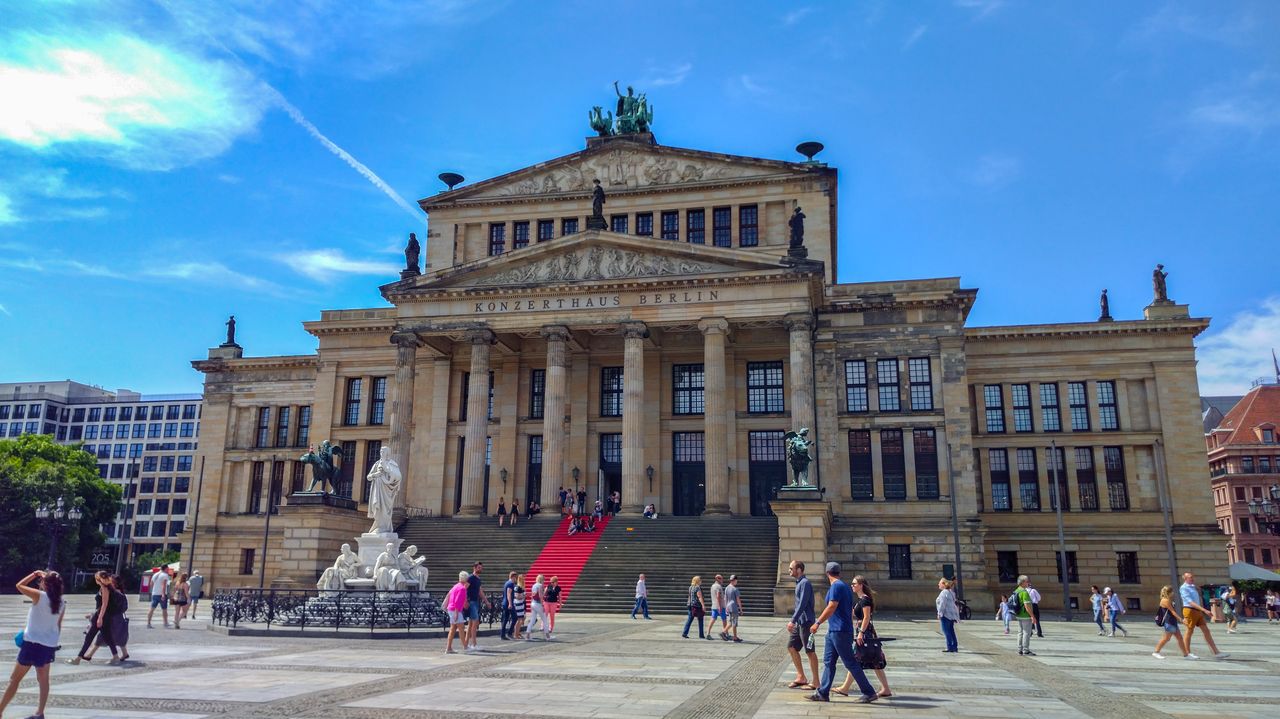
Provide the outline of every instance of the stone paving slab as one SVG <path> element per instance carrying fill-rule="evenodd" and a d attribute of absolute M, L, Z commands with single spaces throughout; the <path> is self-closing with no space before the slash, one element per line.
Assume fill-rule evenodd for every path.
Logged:
<path fill-rule="evenodd" d="M 164 711 L 152 712 L 132 710 L 127 711 L 100 709 L 68 708 L 46 709 L 46 716 L 55 716 L 59 719 L 201 719 L 209 715 L 199 714 L 166 712 Z M 23 705 L 19 704 L 10 706 L 5 713 L 17 717 L 33 714 L 36 709 L 35 705 Z"/>
<path fill-rule="evenodd" d="M 282 667 L 313 667 L 326 668 L 340 671 L 351 667 L 421 671 L 468 662 L 484 655 L 463 653 L 460 642 L 455 640 L 456 654 L 444 654 L 442 647 L 431 652 L 412 651 L 378 652 L 375 647 L 362 646 L 349 648 L 341 647 L 286 654 L 273 654 L 267 659 L 241 659 L 230 662 L 231 665 L 258 665 L 264 663 Z"/>
<path fill-rule="evenodd" d="M 185 669 L 135 673 L 122 677 L 96 679 L 59 685 L 58 695 L 141 699 L 162 697 L 166 700 L 191 700 L 245 702 L 267 702 L 308 693 L 334 689 L 392 676 L 373 674 L 346 675 L 285 670 L 254 670 L 213 667 L 190 671 Z"/>
<path fill-rule="evenodd" d="M 602 685 L 598 682 L 569 680 L 512 680 L 481 678 L 457 679 L 422 685 L 344 705 L 361 708 L 415 709 L 502 714 L 522 714 L 533 713 L 623 719 L 633 719 L 638 716 L 663 716 L 695 693 L 698 688 L 680 685 L 640 684 Z"/>

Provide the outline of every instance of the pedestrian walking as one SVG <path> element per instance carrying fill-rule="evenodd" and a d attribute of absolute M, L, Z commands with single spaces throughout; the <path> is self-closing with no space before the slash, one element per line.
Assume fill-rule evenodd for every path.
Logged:
<path fill-rule="evenodd" d="M 559 502 L 562 516 L 567 515 L 568 493 L 562 485 L 558 492 Z"/>
<path fill-rule="evenodd" d="M 500 497 L 499 502 L 497 507 L 498 525 L 499 528 L 503 527 L 506 519 L 507 513 L 505 501 L 505 497 Z"/>
<path fill-rule="evenodd" d="M 1108 637 L 1114 637 L 1117 630 L 1121 632 L 1123 636 L 1128 637 L 1127 631 L 1118 623 L 1118 618 L 1126 612 L 1126 611 L 1119 597 L 1115 594 L 1111 588 L 1108 587 L 1104 589 L 1104 594 L 1107 598 L 1107 603 L 1110 615 L 1111 628 Z"/>
<path fill-rule="evenodd" d="M 1007 635 L 1010 633 L 1010 626 L 1012 613 L 1008 605 L 1009 599 L 1007 595 L 1001 594 L 997 607 L 995 618 L 1003 622 L 1004 634 Z"/>
<path fill-rule="evenodd" d="M 194 571 L 189 579 L 190 591 L 190 617 L 195 620 L 199 600 L 203 599 L 203 590 L 204 578 L 199 571 Z"/>
<path fill-rule="evenodd" d="M 454 654 L 453 641 L 455 634 L 459 636 L 464 646 L 467 646 L 467 631 L 466 627 L 467 615 L 466 609 L 467 599 L 467 582 L 470 575 L 465 571 L 460 571 L 458 575 L 458 581 L 450 590 L 446 596 L 445 605 L 450 624 L 447 636 L 445 654 Z"/>
<path fill-rule="evenodd" d="M 795 602 L 792 616 L 787 625 L 789 637 L 787 648 L 796 671 L 796 678 L 787 687 L 795 689 L 816 690 L 815 682 L 819 681 L 817 657 L 811 628 L 816 621 L 812 583 L 805 575 L 805 563 L 798 560 L 792 560 L 788 566 L 789 575 L 796 580 Z M 807 652 L 813 683 L 806 678 L 800 655 L 801 650 Z"/>
<path fill-rule="evenodd" d="M 1092 585 L 1090 599 L 1094 620 L 1099 629 L 1098 636 L 1105 636 L 1106 632 L 1103 621 L 1104 611 L 1104 604 L 1107 600 L 1097 585 Z"/>
<path fill-rule="evenodd" d="M 1036 656 L 1030 649 L 1030 641 L 1038 622 L 1032 613 L 1032 605 L 1029 578 L 1025 575 L 1020 575 L 1017 580 L 1017 584 L 1010 599 L 1011 608 L 1019 623 L 1018 652 L 1019 656 Z"/>
<path fill-rule="evenodd" d="M 517 498 L 513 498 L 513 503 L 510 510 L 510 526 L 514 527 L 518 522 L 520 515 L 519 509 L 520 505 L 520 500 Z"/>
<path fill-rule="evenodd" d="M 1232 634 L 1237 633 L 1238 622 L 1240 613 L 1243 608 L 1238 587 L 1233 584 L 1230 588 L 1226 596 L 1223 600 L 1223 604 L 1224 614 L 1228 625 L 1227 632 Z"/>
<path fill-rule="evenodd" d="M 1265 603 L 1268 619 L 1268 624 L 1280 618 L 1280 596 L 1272 590 L 1268 589 L 1266 593 Z"/>
<path fill-rule="evenodd" d="M 581 515 L 586 513 L 586 508 L 587 492 L 583 489 L 579 489 L 576 494 L 577 506 L 575 514 Z"/>
<path fill-rule="evenodd" d="M 513 634 L 516 620 L 515 603 L 515 589 L 518 572 L 511 571 L 503 587 L 501 604 L 502 614 L 500 629 L 500 640 L 510 640 Z"/>
<path fill-rule="evenodd" d="M 489 606 L 489 601 L 482 592 L 482 580 L 480 575 L 483 570 L 483 562 L 475 562 L 468 580 L 467 601 L 469 624 L 463 651 L 474 651 L 479 649 L 477 640 L 479 623 L 482 604 Z"/>
<path fill-rule="evenodd" d="M 647 598 L 647 589 L 645 576 L 642 572 L 638 577 L 635 592 L 635 602 L 630 617 L 634 620 L 638 611 L 641 612 L 646 620 L 650 620 Z"/>
<path fill-rule="evenodd" d="M 110 649 L 112 657 L 109 663 L 114 665 L 121 662 L 113 631 L 115 627 L 114 615 L 123 611 L 120 607 L 121 603 L 113 591 L 111 576 L 107 571 L 97 571 L 94 576 L 94 581 L 98 589 L 95 599 L 95 611 L 88 616 L 89 623 L 81 649 L 75 657 L 67 660 L 68 664 L 77 665 L 84 661 L 92 661 L 91 655 L 86 654 L 100 635 Z"/>
<path fill-rule="evenodd" d="M 9 682 L 0 701 L 0 717 L 14 697 L 22 680 L 31 668 L 35 667 L 39 691 L 37 710 L 29 719 L 43 719 L 49 693 L 50 666 L 56 657 L 65 610 L 62 579 L 57 572 L 36 570 L 17 582 L 16 589 L 31 601 L 25 626 L 18 640 L 19 650 Z"/>
<path fill-rule="evenodd" d="M 110 602 L 106 619 L 110 627 L 110 635 L 118 650 L 121 663 L 130 659 L 127 648 L 129 638 L 129 622 L 126 614 L 129 604 L 120 575 L 110 574 L 109 579 L 109 586 L 112 597 Z M 82 652 L 82 657 L 86 660 L 91 660 L 98 648 L 106 645 L 106 640 L 101 632 L 87 652 Z"/>
<path fill-rule="evenodd" d="M 531 637 L 535 626 L 541 625 L 544 641 L 550 640 L 549 620 L 545 610 L 545 594 L 546 584 L 544 575 L 538 574 L 529 594 L 530 604 L 530 619 L 527 639 Z"/>
<path fill-rule="evenodd" d="M 1172 601 L 1173 587 L 1166 584 L 1161 590 L 1159 598 L 1159 607 L 1156 617 L 1156 623 L 1165 632 L 1153 650 L 1152 656 L 1158 659 L 1164 659 L 1161 650 L 1171 638 L 1175 639 L 1184 658 L 1193 660 L 1199 658 L 1195 655 L 1190 653 L 1181 636 L 1176 609 Z"/>
<path fill-rule="evenodd" d="M 1183 643 L 1183 647 L 1190 653 L 1191 647 L 1190 642 L 1195 629 L 1199 627 L 1215 659 L 1226 659 L 1229 655 L 1224 652 L 1219 652 L 1213 640 L 1206 618 L 1211 616 L 1209 611 L 1200 604 L 1201 596 L 1198 588 L 1194 582 L 1194 574 L 1186 571 L 1183 575 L 1184 582 L 1179 589 L 1180 598 L 1182 603 L 1182 614 L 1186 630 Z"/>
<path fill-rule="evenodd" d="M 1035 627 L 1038 638 L 1043 638 L 1042 623 L 1039 606 L 1041 598 L 1040 593 L 1034 587 L 1029 584 L 1027 588 L 1029 594 L 1031 598 L 1031 612 L 1035 622 Z"/>
<path fill-rule="evenodd" d="M 516 577 L 514 591 L 515 627 L 513 638 L 515 640 L 525 640 L 529 637 L 524 632 L 527 610 L 527 603 L 525 575 L 521 574 Z"/>
<path fill-rule="evenodd" d="M 682 637 L 688 639 L 688 635 L 692 622 L 697 619 L 700 638 L 707 638 L 704 628 L 705 605 L 701 591 L 701 576 L 694 576 L 688 589 L 687 601 L 686 605 L 688 614 L 682 633 Z"/>
<path fill-rule="evenodd" d="M 885 671 L 887 664 L 882 644 L 871 620 L 874 609 L 874 592 L 865 579 L 860 575 L 853 578 L 851 585 L 856 597 L 853 612 L 853 616 L 856 632 L 854 652 L 856 661 L 864 670 L 869 669 L 873 670 L 881 686 L 877 696 L 883 698 L 892 697 Z M 853 674 L 847 674 L 842 686 L 832 691 L 845 697 L 849 695 L 855 680 Z"/>
<path fill-rule="evenodd" d="M 174 619 L 174 629 L 180 629 L 180 621 L 185 617 L 187 608 L 190 601 L 190 589 L 187 573 L 181 573 L 174 585 L 172 602 L 175 606 Z"/>
<path fill-rule="evenodd" d="M 853 592 L 847 584 L 841 580 L 841 565 L 833 561 L 827 563 L 825 569 L 830 585 L 826 598 L 826 605 L 811 627 L 811 632 L 816 633 L 821 624 L 830 620 L 828 631 L 824 644 L 823 670 L 819 688 L 807 697 L 810 701 L 829 702 L 838 658 L 851 674 L 861 693 L 858 703 L 873 703 L 878 697 L 854 655 Z"/>
<path fill-rule="evenodd" d="M 164 628 L 169 628 L 168 611 L 168 603 L 171 578 L 164 566 L 152 574 L 150 582 L 150 593 L 151 605 L 147 617 L 147 628 L 153 628 L 152 619 L 154 612 L 157 607 L 161 608 Z"/>
<path fill-rule="evenodd" d="M 738 627 L 742 609 L 741 594 L 738 585 L 738 575 L 730 575 L 729 584 L 725 588 L 723 597 L 728 617 L 728 626 L 731 631 L 731 637 L 733 642 L 741 643 L 742 639 L 738 636 Z M 727 640 L 731 638 L 729 634 L 724 634 L 723 638 Z"/>
<path fill-rule="evenodd" d="M 559 584 L 557 575 L 549 578 L 549 586 L 545 589 L 546 600 L 545 607 L 548 617 L 550 636 L 551 640 L 555 638 L 555 623 L 556 615 L 560 609 L 561 595 L 561 588 Z"/>
<path fill-rule="evenodd" d="M 938 583 L 939 593 L 935 600 L 937 615 L 940 622 L 946 645 L 943 651 L 945 653 L 953 653 L 958 652 L 958 642 L 955 630 L 955 625 L 960 619 L 955 595 L 953 588 L 956 582 L 942 577 Z"/>
<path fill-rule="evenodd" d="M 729 637 L 727 630 L 727 618 L 724 603 L 723 575 L 717 574 L 710 589 L 710 594 L 712 609 L 712 615 L 706 638 L 711 640 L 715 631 L 715 622 L 719 617 L 722 627 L 719 633 L 720 638 L 727 641 Z"/>

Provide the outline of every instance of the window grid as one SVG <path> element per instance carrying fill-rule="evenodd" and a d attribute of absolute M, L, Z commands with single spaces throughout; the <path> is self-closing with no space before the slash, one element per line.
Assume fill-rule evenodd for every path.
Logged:
<path fill-rule="evenodd" d="M 869 430 L 850 430 L 848 435 L 850 462 L 850 478 L 851 496 L 854 501 L 869 501 L 873 499 L 873 457 L 871 441 L 871 434 Z"/>
<path fill-rule="evenodd" d="M 513 223 L 513 249 L 525 248 L 529 245 L 530 237 L 530 225 L 529 221 L 517 221 Z"/>
<path fill-rule="evenodd" d="M 900 411 L 900 391 L 898 361 L 894 359 L 877 359 L 878 411 Z"/>
<path fill-rule="evenodd" d="M 309 435 L 311 420 L 311 406 L 301 406 L 299 412 L 297 434 L 295 440 L 295 446 L 300 447 L 305 447 L 309 446 Z"/>
<path fill-rule="evenodd" d="M 885 500 L 903 500 L 907 499 L 905 461 L 902 430 L 898 429 L 885 429 L 880 431 L 881 441 L 881 460 L 883 473 L 884 495 Z"/>
<path fill-rule="evenodd" d="M 909 389 L 911 406 L 912 411 L 925 411 L 933 409 L 933 401 L 931 381 L 931 371 L 929 358 L 908 358 Z"/>
<path fill-rule="evenodd" d="M 1005 423 L 1003 411 L 1003 402 L 1001 386 L 997 385 L 985 385 L 983 389 L 986 431 L 988 433 L 1005 433 Z"/>
<path fill-rule="evenodd" d="M 732 247 L 731 221 L 731 207 L 717 207 L 712 209 L 712 245 L 719 247 Z"/>
<path fill-rule="evenodd" d="M 1010 478 L 1007 449 L 989 449 L 988 454 L 990 471 L 993 511 L 1012 511 Z"/>
<path fill-rule="evenodd" d="M 258 419 L 255 446 L 260 448 L 269 447 L 270 416 L 271 412 L 270 407 L 260 407 L 258 413 Z"/>
<path fill-rule="evenodd" d="M 1120 584 L 1139 584 L 1140 580 L 1137 553 L 1130 551 L 1116 552 L 1117 564 L 1117 573 Z"/>
<path fill-rule="evenodd" d="M 1082 382 L 1068 382 L 1068 399 L 1072 431 L 1089 431 L 1090 426 L 1087 403 L 1086 384 Z"/>
<path fill-rule="evenodd" d="M 661 214 L 661 239 L 666 240 L 679 240 L 679 211 L 663 211 Z"/>
<path fill-rule="evenodd" d="M 602 433 L 600 436 L 601 458 L 602 464 L 611 465 L 617 465 L 621 463 L 622 459 L 622 435 L 619 433 Z"/>
<path fill-rule="evenodd" d="M 1030 448 L 1018 448 L 1016 452 L 1016 457 L 1018 473 L 1021 504 L 1024 511 L 1037 511 L 1041 509 L 1035 450 Z"/>
<path fill-rule="evenodd" d="M 288 446 L 289 427 L 292 413 L 290 407 L 281 407 L 278 412 L 275 443 L 276 448 Z M 188 432 L 182 436 L 191 436 Z"/>
<path fill-rule="evenodd" d="M 491 223 L 489 227 L 489 256 L 495 256 L 503 254 L 505 250 L 506 227 L 505 223 Z"/>
<path fill-rule="evenodd" d="M 645 213 L 637 213 L 636 218 L 636 236 L 647 236 L 651 237 L 653 234 L 653 212 L 647 212 Z"/>
<path fill-rule="evenodd" d="M 1014 583 L 1019 575 L 1018 566 L 1018 556 L 1016 551 L 997 551 L 997 564 L 999 581 L 1003 583 Z"/>
<path fill-rule="evenodd" d="M 610 221 L 610 230 L 615 233 L 622 234 L 628 234 L 629 228 L 629 215 L 625 214 L 616 214 L 611 216 Z"/>
<path fill-rule="evenodd" d="M 688 243 L 695 244 L 705 244 L 705 230 L 706 226 L 705 217 L 705 210 L 700 209 L 690 209 L 686 211 L 686 238 Z"/>
<path fill-rule="evenodd" d="M 768 362 L 747 362 L 747 373 L 748 413 L 756 413 L 785 412 L 783 377 L 783 361 L 770 361 Z"/>
<path fill-rule="evenodd" d="M 1026 384 L 1013 384 L 1011 388 L 1011 402 L 1013 411 L 1014 431 L 1020 433 L 1034 432 L 1030 399 L 1030 386 Z"/>
<path fill-rule="evenodd" d="M 574 234 L 578 232 L 579 222 L 578 218 L 562 218 L 562 228 L 561 235 L 565 236 Z"/>
<path fill-rule="evenodd" d="M 359 422 L 359 410 L 362 387 L 362 378 L 348 378 L 347 386 L 343 426 L 356 426 Z"/>
<path fill-rule="evenodd" d="M 890 544 L 888 548 L 889 560 L 889 579 L 912 579 L 912 567 L 910 545 Z"/>
<path fill-rule="evenodd" d="M 1067 551 L 1067 581 L 1070 583 L 1078 583 L 1079 581 L 1076 551 Z M 1055 571 L 1054 578 L 1061 582 L 1062 572 L 1062 551 L 1055 551 Z"/>
<path fill-rule="evenodd" d="M 261 509 L 262 490 L 263 484 L 265 463 L 260 461 L 252 462 L 251 473 L 251 482 L 247 512 L 253 514 L 260 513 Z"/>
<path fill-rule="evenodd" d="M 1096 385 L 1097 398 L 1099 413 L 1099 429 L 1103 431 L 1119 431 L 1115 385 L 1115 381 L 1098 381 Z"/>
<path fill-rule="evenodd" d="M 362 483 L 361 496 L 361 502 L 368 502 L 372 484 L 368 479 L 367 474 L 370 469 L 380 458 L 380 451 L 382 447 L 382 441 L 378 440 L 371 440 L 366 443 L 364 470 L 365 478 Z"/>
<path fill-rule="evenodd" d="M 786 454 L 784 436 L 784 432 L 780 430 L 769 430 L 765 431 L 752 431 L 748 433 L 749 462 L 786 462 Z"/>
<path fill-rule="evenodd" d="M 705 376 L 703 364 L 673 365 L 673 414 L 682 415 L 705 414 Z"/>
<path fill-rule="evenodd" d="M 1041 383 L 1039 387 L 1040 396 L 1042 429 L 1046 432 L 1058 432 L 1062 430 L 1059 403 L 1058 388 L 1056 384 L 1048 383 Z"/>
<path fill-rule="evenodd" d="M 678 432 L 673 435 L 674 462 L 679 463 L 700 463 L 705 461 L 705 438 L 703 432 Z"/>
<path fill-rule="evenodd" d="M 931 428 L 913 430 L 913 449 L 915 464 L 917 498 L 923 500 L 937 500 L 940 496 L 938 456 L 935 430 Z"/>
<path fill-rule="evenodd" d="M 1122 450 L 1122 447 L 1103 447 L 1104 466 L 1106 474 L 1110 507 L 1114 511 L 1125 511 L 1129 509 L 1129 503 Z"/>
<path fill-rule="evenodd" d="M 532 369 L 530 376 L 530 395 L 529 416 L 533 419 L 539 419 L 544 417 L 545 403 L 545 391 L 546 369 Z"/>
<path fill-rule="evenodd" d="M 622 417 L 622 411 L 624 387 L 623 367 L 603 367 L 601 371 L 601 404 L 600 415 L 607 417 Z"/>
<path fill-rule="evenodd" d="M 756 205 L 744 205 L 739 208 L 739 247 L 757 247 L 759 236 L 758 229 L 758 209 Z"/>
<path fill-rule="evenodd" d="M 850 412 L 869 412 L 869 404 L 867 380 L 867 366 L 865 360 L 846 360 L 845 365 L 846 387 L 846 410 Z"/>
<path fill-rule="evenodd" d="M 1049 485 L 1050 509 L 1056 511 L 1061 501 L 1062 511 L 1066 512 L 1071 510 L 1069 483 L 1065 470 L 1065 448 L 1056 448 L 1050 447 L 1045 449 L 1046 463 Z M 1055 484 L 1057 489 L 1056 496 L 1053 490 Z"/>
<path fill-rule="evenodd" d="M 369 411 L 368 424 L 373 425 L 380 425 L 384 423 L 386 399 L 387 377 L 374 377 L 372 380 L 371 394 Z"/>
<path fill-rule="evenodd" d="M 542 242 L 554 239 L 555 227 L 555 220 L 543 219 L 538 221 L 537 228 L 537 242 Z"/>

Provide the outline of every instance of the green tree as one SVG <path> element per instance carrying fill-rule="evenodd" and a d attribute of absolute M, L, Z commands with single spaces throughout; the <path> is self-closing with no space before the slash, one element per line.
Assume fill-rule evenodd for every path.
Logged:
<path fill-rule="evenodd" d="M 51 537 L 48 527 L 35 517 L 35 508 L 42 504 L 54 504 L 61 497 L 80 507 L 83 516 L 77 524 L 65 528 L 60 539 L 56 566 L 65 572 L 76 566 L 87 566 L 90 552 L 104 543 L 105 537 L 98 527 L 115 519 L 121 506 L 122 488 L 99 477 L 95 460 L 79 446 L 59 446 L 50 436 L 29 434 L 10 440 L 0 440 L 0 590 L 6 589 L 32 569 L 45 566 Z"/>

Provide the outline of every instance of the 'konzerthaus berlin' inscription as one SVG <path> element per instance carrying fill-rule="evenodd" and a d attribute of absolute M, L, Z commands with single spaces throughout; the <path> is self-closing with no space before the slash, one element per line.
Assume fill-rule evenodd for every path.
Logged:
<path fill-rule="evenodd" d="M 552 298 L 514 299 L 478 301 L 473 302 L 473 313 L 480 314 L 610 308 L 655 305 L 671 305 L 719 301 L 720 290 L 689 290 L 683 291 L 627 293 L 623 294 L 589 294 Z"/>

